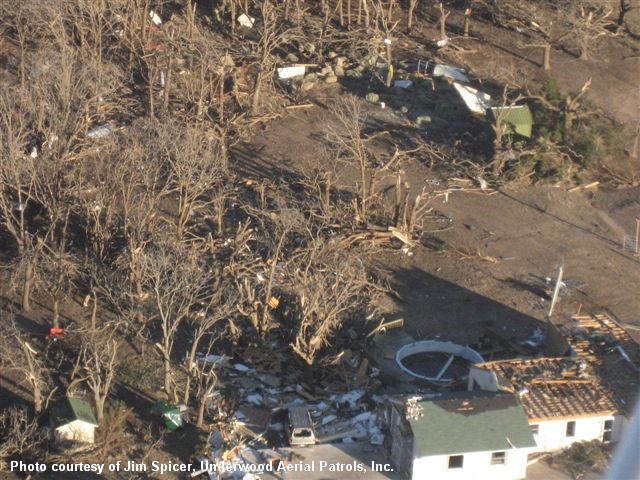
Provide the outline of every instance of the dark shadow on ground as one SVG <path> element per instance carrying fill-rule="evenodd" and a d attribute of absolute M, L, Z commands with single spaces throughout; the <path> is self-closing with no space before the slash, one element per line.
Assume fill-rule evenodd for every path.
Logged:
<path fill-rule="evenodd" d="M 404 330 L 416 339 L 438 339 L 451 341 L 465 345 L 475 345 L 490 331 L 503 339 L 502 345 L 512 343 L 517 347 L 510 351 L 505 351 L 503 356 L 498 352 L 493 352 L 492 358 L 509 358 L 520 349 L 520 342 L 528 338 L 536 328 L 544 326 L 542 321 L 520 312 L 510 307 L 415 267 L 409 268 L 396 268 L 392 271 L 390 281 L 391 285 L 399 295 L 400 300 L 396 301 L 397 315 L 405 319 Z"/>
<path fill-rule="evenodd" d="M 178 457 L 184 462 L 188 462 L 194 453 L 202 450 L 202 445 L 208 436 L 207 434 L 192 424 L 185 424 L 184 427 L 174 431 L 170 431 L 166 433 L 164 441 L 164 446 L 163 450 L 171 455 Z"/>
<path fill-rule="evenodd" d="M 13 406 L 30 408 L 33 405 L 26 399 L 31 397 L 31 392 L 23 385 L 17 383 L 12 379 L 0 373 L 0 411 Z"/>

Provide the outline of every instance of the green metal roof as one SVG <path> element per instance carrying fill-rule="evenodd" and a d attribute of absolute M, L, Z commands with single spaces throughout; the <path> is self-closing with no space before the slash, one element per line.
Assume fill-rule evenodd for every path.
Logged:
<path fill-rule="evenodd" d="M 413 433 L 418 456 L 445 455 L 461 454 L 480 451 L 506 451 L 516 448 L 527 448 L 536 446 L 527 418 L 522 406 L 518 404 L 514 395 L 472 391 L 446 394 L 419 403 L 422 412 L 419 418 L 409 420 Z"/>
<path fill-rule="evenodd" d="M 183 421 L 181 416 L 179 407 L 168 403 L 163 401 L 159 401 L 154 404 L 152 408 L 151 413 L 158 414 L 162 416 L 164 420 L 166 427 L 171 430 L 175 430 L 183 426 Z"/>
<path fill-rule="evenodd" d="M 84 400 L 77 398 L 70 397 L 68 400 L 74 415 L 77 420 L 81 420 L 95 425 L 99 425 L 95 417 L 92 409 L 90 403 Z"/>
<path fill-rule="evenodd" d="M 77 420 L 80 420 L 97 426 L 98 423 L 95 417 L 90 403 L 82 399 L 73 397 L 67 397 L 66 401 L 52 407 L 51 414 L 57 427 L 58 426 Z"/>
<path fill-rule="evenodd" d="M 516 133 L 524 137 L 530 138 L 532 135 L 533 117 L 528 105 L 523 105 L 506 106 L 498 107 L 494 107 L 491 109 L 495 117 L 497 115 L 501 115 L 504 110 L 504 113 L 503 121 L 510 127 L 512 133 Z"/>

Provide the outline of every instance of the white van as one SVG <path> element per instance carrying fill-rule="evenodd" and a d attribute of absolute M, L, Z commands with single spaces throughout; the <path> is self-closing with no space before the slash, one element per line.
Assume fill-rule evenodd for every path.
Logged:
<path fill-rule="evenodd" d="M 317 443 L 317 438 L 315 434 L 312 420 L 308 409 L 303 407 L 293 407 L 289 409 L 288 416 L 288 420 L 286 423 L 286 431 L 291 447 L 312 445 Z"/>

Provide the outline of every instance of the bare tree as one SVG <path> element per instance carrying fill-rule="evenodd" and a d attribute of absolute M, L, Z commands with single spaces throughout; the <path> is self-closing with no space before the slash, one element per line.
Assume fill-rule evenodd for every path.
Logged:
<path fill-rule="evenodd" d="M 195 363 L 192 370 L 192 375 L 195 379 L 197 383 L 196 397 L 197 399 L 197 412 L 196 425 L 199 429 L 203 427 L 204 419 L 206 408 L 211 402 L 218 387 L 218 377 L 216 370 L 219 365 L 214 361 L 209 361 L 207 358 L 212 350 L 214 342 L 212 338 L 210 342 L 202 361 Z"/>
<path fill-rule="evenodd" d="M 225 168 L 226 162 L 225 153 L 218 139 L 197 128 L 187 128 L 182 130 L 176 125 L 172 124 L 168 130 L 174 132 L 174 142 L 165 146 L 165 154 L 169 176 L 170 189 L 178 196 L 178 209 L 176 221 L 176 231 L 178 239 L 183 239 L 189 222 L 194 216 L 207 214 L 208 206 L 220 211 L 216 216 L 220 224 L 216 226 L 218 233 L 222 233 L 223 228 L 222 221 L 224 217 L 224 200 L 221 205 L 217 200 L 221 197 L 226 198 L 227 173 Z"/>
<path fill-rule="evenodd" d="M 339 161 L 355 167 L 357 174 L 356 191 L 357 199 L 354 203 L 355 223 L 368 223 L 370 215 L 371 205 L 378 193 L 375 188 L 377 177 L 380 172 L 367 146 L 374 137 L 365 138 L 364 131 L 366 116 L 356 97 L 350 96 L 340 102 L 332 105 L 330 110 L 336 123 L 331 123 L 327 126 L 328 136 L 334 157 Z"/>
<path fill-rule="evenodd" d="M 112 389 L 117 366 L 120 362 L 119 349 L 120 343 L 116 338 L 114 331 L 105 329 L 91 332 L 88 338 L 84 338 L 79 356 L 79 361 L 81 365 L 83 378 L 93 395 L 98 423 L 102 422 L 104 415 L 105 403 Z"/>
<path fill-rule="evenodd" d="M 407 21 L 407 33 L 409 34 L 411 31 L 413 27 L 413 23 L 414 11 L 417 5 L 419 0 L 408 0 Z"/>
<path fill-rule="evenodd" d="M 237 306 L 238 311 L 251 322 L 257 333 L 264 338 L 272 327 L 273 295 L 280 281 L 278 273 L 282 268 L 282 257 L 291 236 L 304 225 L 304 219 L 300 211 L 290 208 L 283 208 L 274 216 L 277 220 L 271 224 L 263 219 L 263 229 L 264 234 L 260 240 L 264 249 L 267 253 L 266 262 L 238 257 L 229 266 L 229 270 L 235 283 L 239 298 Z M 271 218 L 270 212 L 262 212 L 267 218 Z"/>
<path fill-rule="evenodd" d="M 47 248 L 40 261 L 40 265 L 41 273 L 39 281 L 44 285 L 47 296 L 51 297 L 52 305 L 52 323 L 53 327 L 60 327 L 60 305 L 70 296 L 74 282 L 78 278 L 79 270 L 78 262 L 74 255 L 68 252 L 66 246 L 67 242 L 61 238 L 66 237 L 66 221 L 59 242 L 51 248 Z"/>
<path fill-rule="evenodd" d="M 30 387 L 35 414 L 40 414 L 43 410 L 48 400 L 46 397 L 49 389 L 49 370 L 45 362 L 43 355 L 33 346 L 24 333 L 20 330 L 12 319 L 9 319 L 7 331 L 4 339 L 5 347 L 0 350 L 0 364 L 4 370 L 16 372 Z M 6 322 L 6 317 L 2 319 Z"/>
<path fill-rule="evenodd" d="M 325 348 L 330 345 L 334 336 L 349 319 L 364 318 L 372 300 L 379 291 L 369 277 L 364 258 L 355 251 L 344 251 L 337 242 L 330 242 L 318 237 L 310 239 L 310 243 L 288 266 L 288 272 L 291 277 L 292 291 L 295 295 L 295 320 L 294 337 L 291 345 L 295 353 L 310 366 L 315 365 Z"/>
<path fill-rule="evenodd" d="M 120 252 L 116 263 L 127 275 L 129 280 L 128 299 L 133 305 L 135 320 L 142 325 L 145 321 L 142 304 L 148 293 L 144 289 L 144 277 L 142 258 L 160 224 L 158 213 L 161 203 L 166 196 L 168 187 L 162 165 L 155 156 L 154 152 L 162 142 L 170 142 L 171 138 L 164 138 L 157 134 L 162 131 L 155 124 L 142 123 L 132 127 L 120 142 L 121 154 L 114 163 L 110 178 L 118 199 L 122 226 L 122 234 L 126 245 Z"/>
<path fill-rule="evenodd" d="M 8 91 L 0 99 L 0 182 L 0 221 L 15 243 L 18 271 L 22 278 L 22 310 L 29 311 L 31 307 L 31 292 L 36 276 L 38 261 L 44 245 L 44 238 L 50 230 L 51 223 L 39 198 L 41 178 L 38 174 L 38 160 L 27 154 L 29 123 L 25 116 L 19 113 L 18 107 L 10 98 Z"/>
<path fill-rule="evenodd" d="M 280 21 L 279 15 L 279 11 L 271 0 L 262 0 L 260 9 L 261 21 L 258 27 L 258 39 L 255 44 L 254 50 L 256 58 L 255 67 L 256 71 L 253 88 L 251 110 L 251 114 L 255 115 L 259 114 L 262 103 L 262 93 L 266 76 L 272 69 L 274 65 L 272 56 L 274 51 L 279 47 L 298 38 L 299 34 L 298 29 L 287 28 L 285 22 Z"/>
<path fill-rule="evenodd" d="M 183 396 L 183 403 L 188 404 L 190 399 L 191 385 L 191 379 L 197 379 L 198 373 L 196 359 L 203 342 L 207 338 L 215 335 L 214 329 L 224 322 L 230 320 L 236 309 L 236 296 L 233 288 L 220 265 L 211 275 L 210 296 L 206 305 L 196 306 L 187 321 L 192 331 L 192 339 L 186 362 L 186 368 L 188 376 Z"/>
<path fill-rule="evenodd" d="M 451 13 L 451 10 L 445 10 L 444 6 L 444 2 L 440 1 L 438 4 L 438 8 L 440 15 L 439 19 L 440 31 L 440 39 L 445 41 L 448 37 L 446 31 L 446 24 L 447 20 Z"/>
<path fill-rule="evenodd" d="M 183 245 L 165 242 L 155 245 L 140 257 L 145 288 L 149 295 L 149 306 L 151 319 L 157 322 L 161 340 L 155 344 L 162 356 L 165 391 L 177 402 L 177 393 L 175 388 L 173 356 L 177 333 L 194 308 L 207 302 L 207 294 L 210 277 L 207 267 L 200 262 L 196 251 L 190 251 Z"/>
<path fill-rule="evenodd" d="M 594 0 L 579 2 L 572 2 L 568 10 L 568 20 L 571 24 L 571 32 L 569 36 L 577 45 L 580 53 L 580 58 L 587 61 L 596 44 L 598 38 L 608 35 L 610 32 L 606 27 L 612 24 L 611 15 L 613 12 L 613 8 L 605 6 Z"/>
<path fill-rule="evenodd" d="M 46 435 L 39 427 L 36 419 L 29 418 L 28 412 L 23 408 L 12 406 L 0 412 L 0 467 L 3 459 L 15 456 L 25 458 L 42 444 L 46 441 Z"/>

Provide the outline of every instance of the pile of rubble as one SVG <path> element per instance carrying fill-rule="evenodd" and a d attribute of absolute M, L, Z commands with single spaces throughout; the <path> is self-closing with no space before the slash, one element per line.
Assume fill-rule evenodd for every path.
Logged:
<path fill-rule="evenodd" d="M 306 409 L 313 423 L 315 443 L 344 443 L 365 442 L 372 445 L 383 445 L 384 435 L 381 428 L 384 401 L 386 397 L 372 393 L 382 385 L 375 377 L 380 373 L 377 369 L 370 366 L 368 359 L 348 350 L 342 352 L 334 361 L 333 369 L 330 365 L 324 379 L 317 381 L 311 386 L 305 382 L 303 373 L 293 368 L 282 358 L 272 355 L 266 357 L 257 350 L 245 352 L 246 363 L 235 362 L 227 357 L 215 355 L 199 355 L 199 363 L 215 363 L 222 389 L 235 391 L 236 402 L 223 401 L 214 396 L 209 406 L 209 413 L 222 421 L 218 424 L 211 426 L 212 433 L 210 439 L 212 453 L 206 460 L 212 463 L 221 462 L 244 462 L 248 464 L 259 464 L 282 457 L 289 444 L 287 436 L 288 411 L 296 407 Z"/>

